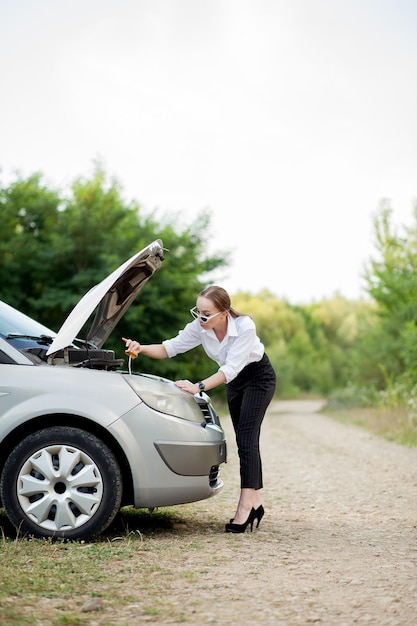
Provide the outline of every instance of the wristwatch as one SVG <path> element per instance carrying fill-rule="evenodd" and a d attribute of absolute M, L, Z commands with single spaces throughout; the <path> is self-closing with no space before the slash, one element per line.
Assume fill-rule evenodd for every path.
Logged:
<path fill-rule="evenodd" d="M 202 396 L 202 392 L 205 390 L 205 386 L 203 382 L 199 381 L 201 382 L 198 382 L 198 386 L 200 391 L 200 396 Z"/>

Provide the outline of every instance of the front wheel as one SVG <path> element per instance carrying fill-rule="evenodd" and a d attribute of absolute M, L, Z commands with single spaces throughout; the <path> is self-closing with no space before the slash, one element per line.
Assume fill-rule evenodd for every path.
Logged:
<path fill-rule="evenodd" d="M 85 539 L 103 532 L 110 524 L 119 510 L 122 497 L 122 480 L 120 468 L 114 455 L 102 441 L 92 434 L 76 428 L 56 426 L 45 429 L 30 435 L 14 448 L 5 463 L 1 481 L 1 496 L 4 509 L 11 522 L 23 533 L 36 537 L 65 537 L 71 539 Z"/>

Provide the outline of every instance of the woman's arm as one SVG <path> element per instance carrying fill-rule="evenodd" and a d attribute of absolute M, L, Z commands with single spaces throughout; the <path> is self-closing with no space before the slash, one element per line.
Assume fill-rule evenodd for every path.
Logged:
<path fill-rule="evenodd" d="M 201 381 L 205 387 L 205 392 L 226 382 L 226 377 L 222 371 L 219 371 L 207 378 Z M 174 383 L 180 388 L 190 393 L 195 394 L 199 392 L 200 390 L 198 382 L 197 383 L 193 383 L 187 380 L 179 380 Z"/>
<path fill-rule="evenodd" d="M 151 358 L 160 359 L 167 358 L 168 356 L 167 352 L 163 344 L 150 344 L 146 345 L 142 344 L 134 340 L 123 338 L 121 339 L 125 342 L 126 348 L 125 352 L 127 356 L 131 356 L 132 358 L 136 358 L 140 354 L 147 356 Z"/>

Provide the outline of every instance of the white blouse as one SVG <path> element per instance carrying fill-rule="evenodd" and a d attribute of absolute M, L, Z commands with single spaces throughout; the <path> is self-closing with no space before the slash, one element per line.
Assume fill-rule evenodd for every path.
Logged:
<path fill-rule="evenodd" d="M 251 317 L 245 315 L 234 318 L 229 313 L 226 335 L 220 343 L 213 329 L 204 329 L 197 319 L 191 322 L 173 338 L 162 342 L 165 347 L 169 357 L 174 357 L 202 344 L 207 355 L 217 362 L 226 379 L 226 383 L 231 382 L 248 363 L 260 361 L 264 354 L 264 347 L 256 333 L 256 326 Z"/>

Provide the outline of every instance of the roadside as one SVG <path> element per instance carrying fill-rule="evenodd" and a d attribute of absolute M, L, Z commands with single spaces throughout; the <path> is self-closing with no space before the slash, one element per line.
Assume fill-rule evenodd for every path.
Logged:
<path fill-rule="evenodd" d="M 315 412 L 321 405 L 318 401 L 273 402 L 264 422 L 261 443 L 264 468 L 264 504 L 266 512 L 259 529 L 240 535 L 224 534 L 224 525 L 234 513 L 239 490 L 238 462 L 230 418 L 222 420 L 229 442 L 229 460 L 221 470 L 226 488 L 214 499 L 166 510 L 172 517 L 171 528 L 145 525 L 145 515 L 133 518 L 138 525 L 130 544 L 125 545 L 123 558 L 117 558 L 117 543 L 113 543 L 115 558 L 100 567 L 94 580 L 85 579 L 85 594 L 54 600 L 41 595 L 27 599 L 27 616 L 35 605 L 33 624 L 51 625 L 73 623 L 94 626 L 112 626 L 173 623 L 235 625 L 254 623 L 282 626 L 345 626 L 364 625 L 387 626 L 415 626 L 417 622 L 417 451 L 378 438 L 358 428 L 341 424 Z M 91 596 L 102 597 L 98 610 L 86 614 L 81 608 Z M 68 614 L 79 616 L 76 621 L 68 621 Z M 87 550 L 96 550 L 97 546 L 83 546 Z"/>

